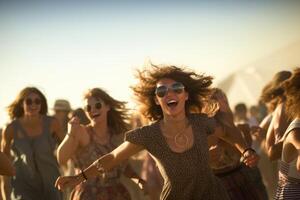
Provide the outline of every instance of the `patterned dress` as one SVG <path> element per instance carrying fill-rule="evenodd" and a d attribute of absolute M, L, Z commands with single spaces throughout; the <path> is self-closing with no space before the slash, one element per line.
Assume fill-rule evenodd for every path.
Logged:
<path fill-rule="evenodd" d="M 296 169 L 297 158 L 296 158 L 292 161 L 289 163 L 285 162 L 282 157 L 280 162 L 279 177 L 278 185 L 276 194 L 275 199 L 278 200 L 296 200 L 300 199 L 300 172 Z M 292 130 L 296 128 L 300 128 L 300 119 L 295 119 L 289 126 L 285 133 L 283 137 L 286 137 Z"/>
<path fill-rule="evenodd" d="M 100 177 L 90 179 L 76 186 L 72 192 L 70 199 L 75 200 L 131 200 L 130 195 L 126 188 L 122 185 L 120 181 L 120 177 L 123 171 L 124 167 L 119 166 L 106 173 L 104 178 Z M 86 168 L 91 164 L 97 159 L 102 156 L 110 152 L 116 148 L 120 144 L 122 140 L 119 139 L 118 136 L 112 136 L 109 144 L 103 145 L 96 143 L 94 137 L 94 132 L 90 126 L 87 129 L 89 135 L 91 139 L 89 144 L 78 152 L 73 160 L 77 169 L 82 169 Z"/>
<path fill-rule="evenodd" d="M 194 143 L 192 147 L 184 152 L 180 153 L 177 153 L 171 150 L 162 134 L 159 124 L 159 120 L 151 125 L 142 127 L 126 133 L 125 140 L 135 144 L 142 145 L 152 156 L 154 158 L 163 177 L 164 181 L 163 189 L 161 194 L 160 199 L 165 200 L 197 200 L 204 199 L 211 200 L 228 199 L 227 193 L 219 181 L 214 175 L 208 164 L 208 153 L 207 136 L 213 132 L 215 124 L 215 120 L 209 119 L 206 115 L 195 114 L 187 116 L 192 127 L 194 138 Z"/>

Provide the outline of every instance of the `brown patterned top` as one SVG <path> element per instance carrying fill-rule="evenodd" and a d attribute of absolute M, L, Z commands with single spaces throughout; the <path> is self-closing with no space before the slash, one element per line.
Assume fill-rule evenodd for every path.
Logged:
<path fill-rule="evenodd" d="M 164 179 L 164 184 L 160 199 L 171 200 L 175 199 L 186 200 L 192 200 L 207 199 L 211 200 L 224 199 L 228 199 L 225 189 L 223 188 L 221 184 L 214 175 L 208 164 L 208 153 L 207 136 L 213 132 L 215 124 L 214 120 L 202 114 L 190 114 L 188 118 L 193 130 L 194 138 L 194 143 L 192 147 L 184 152 L 180 153 L 177 153 L 171 150 L 160 130 L 159 121 L 147 126 L 142 127 L 126 133 L 125 140 L 135 144 L 141 145 L 153 156 Z"/>
<path fill-rule="evenodd" d="M 124 170 L 124 168 L 127 163 L 124 164 L 124 165 L 116 167 L 108 172 L 105 173 L 105 177 L 101 177 L 91 178 L 75 187 L 71 194 L 71 200 L 104 200 L 108 199 L 123 200 L 130 200 L 131 198 L 129 193 L 125 187 L 120 181 L 120 177 Z M 95 142 L 94 136 L 95 134 L 92 128 L 88 126 L 87 131 L 90 136 L 90 143 L 79 151 L 76 154 L 73 159 L 75 166 L 77 170 L 87 168 L 91 164 L 97 159 L 102 156 L 114 150 L 117 146 L 121 144 L 123 138 L 120 136 L 113 135 L 110 139 L 109 143 L 104 145 L 99 143 Z"/>

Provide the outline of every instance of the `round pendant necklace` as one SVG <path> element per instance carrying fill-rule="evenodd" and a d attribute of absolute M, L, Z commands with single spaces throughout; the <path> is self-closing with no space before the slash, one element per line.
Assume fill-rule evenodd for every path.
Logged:
<path fill-rule="evenodd" d="M 186 123 L 182 130 L 178 131 L 175 136 L 169 136 L 171 135 L 164 134 L 164 136 L 169 139 L 172 139 L 177 147 L 180 148 L 187 148 L 189 146 L 189 142 L 190 142 L 188 137 L 185 133 L 185 132 L 188 128 L 190 124 L 189 123 L 186 119 Z M 163 127 L 163 129 L 164 133 L 166 133 L 167 132 L 165 127 Z"/>
<path fill-rule="evenodd" d="M 176 134 L 174 138 L 175 145 L 180 148 L 187 148 L 189 144 L 189 140 L 187 136 L 185 135 L 187 134 Z"/>

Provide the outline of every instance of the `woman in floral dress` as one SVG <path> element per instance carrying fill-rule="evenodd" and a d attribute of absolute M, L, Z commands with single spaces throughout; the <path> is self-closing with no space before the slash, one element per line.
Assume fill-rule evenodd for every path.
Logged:
<path fill-rule="evenodd" d="M 70 122 L 70 130 L 63 141 L 58 148 L 57 155 L 59 163 L 62 164 L 66 163 L 68 159 L 73 158 L 77 172 L 79 172 L 93 163 L 98 158 L 112 151 L 121 143 L 123 138 L 121 133 L 123 133 L 128 130 L 129 124 L 126 123 L 127 117 L 124 102 L 117 101 L 110 96 L 103 90 L 98 88 L 95 88 L 88 91 L 84 96 L 85 108 L 87 115 L 91 121 L 91 123 L 87 125 L 81 125 L 78 117 L 72 118 Z M 71 194 L 71 200 L 108 200 L 112 199 L 119 200 L 126 200 L 130 199 L 130 195 L 126 188 L 120 181 L 120 177 L 122 173 L 132 178 L 136 178 L 142 181 L 134 172 L 129 165 L 119 165 L 119 166 L 100 176 L 87 180 L 75 187 Z"/>

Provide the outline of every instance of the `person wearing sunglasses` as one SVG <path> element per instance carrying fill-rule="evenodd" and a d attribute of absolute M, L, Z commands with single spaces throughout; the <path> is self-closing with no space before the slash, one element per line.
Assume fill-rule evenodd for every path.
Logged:
<path fill-rule="evenodd" d="M 58 148 L 57 155 L 59 163 L 63 165 L 70 159 L 73 159 L 77 173 L 81 173 L 82 170 L 90 165 L 98 158 L 114 150 L 122 142 L 124 134 L 130 127 L 128 119 L 127 110 L 125 107 L 125 103 L 114 99 L 103 90 L 99 88 L 95 88 L 88 90 L 84 97 L 84 109 L 90 121 L 90 123 L 83 125 L 77 116 L 73 117 L 70 122 L 70 128 L 65 138 Z M 71 192 L 71 200 L 102 200 L 111 199 L 126 200 L 131 199 L 130 193 L 122 183 L 119 177 L 123 174 L 128 177 L 137 179 L 141 183 L 143 182 L 130 166 L 130 165 L 126 163 L 115 168 L 99 177 L 91 178 L 80 184 Z"/>
<path fill-rule="evenodd" d="M 13 102 L 8 107 L 8 113 L 12 121 L 4 128 L 2 136 L 2 142 L 1 146 L 2 150 L 13 162 L 16 173 L 16 175 L 11 178 L 5 177 L 4 184 L 2 190 L 5 194 L 6 199 L 39 200 L 39 199 L 52 200 L 62 199 L 62 193 L 52 186 L 59 175 L 60 175 L 57 161 L 54 155 L 55 147 L 56 146 L 54 137 L 63 140 L 63 133 L 60 128 L 58 121 L 54 118 L 47 115 L 48 110 L 46 98 L 41 91 L 34 87 L 27 87 L 20 91 L 20 92 Z"/>
<path fill-rule="evenodd" d="M 228 199 L 227 193 L 220 182 L 214 175 L 208 163 L 208 153 L 207 136 L 213 133 L 222 139 L 234 145 L 243 153 L 244 161 L 246 165 L 253 166 L 257 163 L 258 157 L 245 143 L 237 129 L 233 126 L 229 127 L 216 126 L 215 121 L 202 114 L 197 114 L 201 111 L 202 105 L 202 99 L 206 97 L 211 91 L 209 87 L 212 83 L 211 77 L 198 74 L 186 68 L 179 68 L 175 66 L 152 66 L 138 72 L 139 83 L 132 88 L 140 106 L 140 112 L 153 123 L 130 131 L 125 134 L 125 140 L 120 146 L 110 153 L 103 156 L 98 159 L 81 173 L 74 176 L 64 177 L 59 177 L 56 182 L 56 187 L 62 189 L 76 185 L 87 179 L 101 175 L 105 172 L 110 170 L 133 155 L 143 150 L 147 150 L 156 162 L 164 180 L 164 183 L 160 198 L 164 200 L 175 199 L 182 199 L 186 200 L 199 199 Z M 223 128 L 231 130 L 224 132 L 230 134 L 224 134 Z"/>

